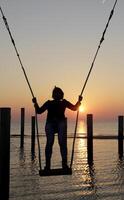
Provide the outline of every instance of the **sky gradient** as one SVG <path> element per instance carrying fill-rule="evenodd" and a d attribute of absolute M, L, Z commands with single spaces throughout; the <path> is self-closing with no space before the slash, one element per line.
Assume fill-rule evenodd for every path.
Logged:
<path fill-rule="evenodd" d="M 51 99 L 51 92 L 55 85 L 60 87 L 64 90 L 65 98 L 73 103 L 75 103 L 81 91 L 94 56 L 115 0 L 36 0 L 13 0 L 9 1 L 1 0 L 0 3 L 8 22 L 18 50 L 33 90 L 35 95 L 37 98 L 40 105 L 48 99 Z M 105 36 L 105 40 L 102 45 L 97 58 L 92 72 L 83 95 L 83 104 L 85 109 L 85 113 L 93 113 L 97 119 L 112 119 L 124 114 L 124 94 L 123 90 L 124 82 L 124 28 L 124 1 L 118 0 L 118 1 L 112 20 Z M 32 97 L 26 82 L 21 68 L 12 45 L 7 31 L 0 15 L 0 89 L 1 93 L 0 98 L 0 107 L 10 107 L 14 110 L 14 115 L 18 116 L 18 111 L 21 107 L 25 107 L 28 114 L 33 113 Z"/>

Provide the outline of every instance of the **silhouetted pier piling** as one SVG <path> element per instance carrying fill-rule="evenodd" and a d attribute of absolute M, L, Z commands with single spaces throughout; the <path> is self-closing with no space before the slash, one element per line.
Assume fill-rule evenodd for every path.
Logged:
<path fill-rule="evenodd" d="M 21 134 L 20 143 L 20 147 L 23 148 L 24 146 L 24 132 L 25 118 L 25 108 L 21 108 Z"/>
<path fill-rule="evenodd" d="M 35 116 L 32 116 L 31 121 L 31 152 L 34 156 L 35 150 Z"/>
<path fill-rule="evenodd" d="M 88 163 L 91 164 L 93 163 L 93 115 L 92 114 L 88 114 L 87 117 L 87 149 L 88 159 Z"/>
<path fill-rule="evenodd" d="M 11 109 L 9 108 L 0 108 L 0 200 L 8 200 L 9 198 L 9 186 L 10 168 L 10 127 L 11 113 Z"/>
<path fill-rule="evenodd" d="M 123 156 L 123 138 L 124 124 L 124 117 L 122 116 L 118 116 L 118 149 L 119 157 L 122 158 Z"/>

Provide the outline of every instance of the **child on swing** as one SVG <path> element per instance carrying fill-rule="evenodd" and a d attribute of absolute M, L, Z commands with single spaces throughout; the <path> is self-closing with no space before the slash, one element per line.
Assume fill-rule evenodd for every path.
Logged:
<path fill-rule="evenodd" d="M 37 114 L 40 114 L 46 111 L 47 109 L 47 118 L 45 127 L 46 137 L 47 138 L 45 151 L 46 163 L 44 170 L 49 171 L 51 166 L 52 146 L 53 148 L 54 141 L 54 137 L 55 133 L 58 133 L 58 143 L 59 143 L 62 160 L 62 167 L 64 170 L 68 170 L 69 168 L 67 164 L 67 121 L 65 116 L 65 112 L 66 108 L 70 109 L 74 111 L 78 110 L 78 109 L 81 104 L 82 98 L 80 95 L 76 104 L 74 105 L 65 99 L 62 98 L 64 98 L 64 94 L 62 90 L 58 87 L 56 87 L 53 89 L 52 96 L 53 100 L 50 100 L 46 101 L 40 108 L 35 97 L 32 100 L 34 104 Z"/>

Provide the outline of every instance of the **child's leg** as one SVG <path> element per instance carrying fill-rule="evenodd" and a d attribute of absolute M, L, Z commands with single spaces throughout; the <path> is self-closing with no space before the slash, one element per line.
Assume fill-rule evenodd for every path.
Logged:
<path fill-rule="evenodd" d="M 58 125 L 58 141 L 60 146 L 60 150 L 62 158 L 62 166 L 63 168 L 67 167 L 67 121 L 65 120 L 63 120 L 59 122 Z"/>
<path fill-rule="evenodd" d="M 50 169 L 51 161 L 52 152 L 52 148 L 54 143 L 54 129 L 52 123 L 46 123 L 45 129 L 46 133 L 46 138 L 47 138 L 45 151 L 46 161 L 46 167 L 44 168 Z"/>

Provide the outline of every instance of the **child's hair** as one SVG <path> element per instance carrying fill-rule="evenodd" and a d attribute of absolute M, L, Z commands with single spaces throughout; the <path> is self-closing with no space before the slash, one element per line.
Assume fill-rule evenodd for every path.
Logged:
<path fill-rule="evenodd" d="M 52 98 L 56 100 L 62 100 L 64 96 L 64 93 L 61 88 L 55 86 L 55 88 L 53 90 L 52 94 Z"/>

